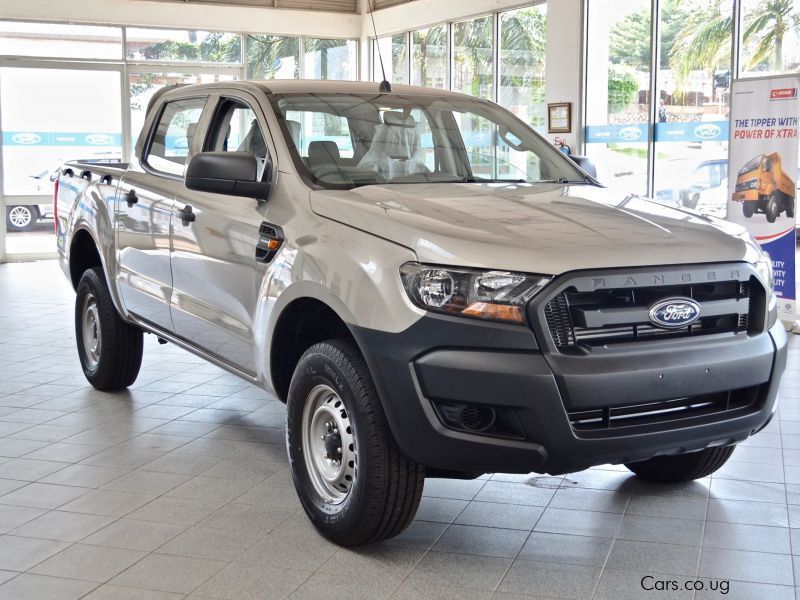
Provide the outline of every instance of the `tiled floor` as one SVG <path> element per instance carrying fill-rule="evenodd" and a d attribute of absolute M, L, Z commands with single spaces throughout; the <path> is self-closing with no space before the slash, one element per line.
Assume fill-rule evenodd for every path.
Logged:
<path fill-rule="evenodd" d="M 0 599 L 154 599 L 347 598 L 579 598 L 690 598 L 795 599 L 800 575 L 800 339 L 794 335 L 778 421 L 736 450 L 732 461 L 711 479 L 666 488 L 642 483 L 622 468 L 607 467 L 565 477 L 496 475 L 473 481 L 428 480 L 418 517 L 406 533 L 384 544 L 356 550 L 342 550 L 318 537 L 300 509 L 288 474 L 283 441 L 284 407 L 264 393 L 170 345 L 160 346 L 148 335 L 143 372 L 131 391 L 110 396 L 90 389 L 79 370 L 73 338 L 73 293 L 53 262 L 0 266 L 0 534 Z M 684 591 L 685 581 L 705 583 L 729 579 L 729 593 Z M 676 580 L 679 592 L 644 591 L 641 582 L 647 585 Z"/>

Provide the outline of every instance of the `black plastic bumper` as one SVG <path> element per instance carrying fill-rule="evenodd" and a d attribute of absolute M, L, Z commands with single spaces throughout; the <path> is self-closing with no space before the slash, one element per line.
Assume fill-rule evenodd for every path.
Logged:
<path fill-rule="evenodd" d="M 430 315 L 399 334 L 357 328 L 354 333 L 374 377 L 392 431 L 403 452 L 416 461 L 431 468 L 454 471 L 527 473 L 533 471 L 554 474 L 578 471 L 598 464 L 631 462 L 662 454 L 673 454 L 739 442 L 761 429 L 770 419 L 776 407 L 778 386 L 786 361 L 786 335 L 780 324 L 757 336 L 737 334 L 639 344 L 596 361 L 579 356 L 564 357 L 542 354 L 530 329 Z M 749 408 L 720 415 L 629 430 L 584 435 L 572 426 L 568 411 L 649 401 L 656 402 L 743 388 L 753 388 L 758 398 Z M 442 402 L 471 404 L 501 408 L 515 415 L 524 433 L 516 438 L 472 434 L 445 426 L 435 406 Z"/>

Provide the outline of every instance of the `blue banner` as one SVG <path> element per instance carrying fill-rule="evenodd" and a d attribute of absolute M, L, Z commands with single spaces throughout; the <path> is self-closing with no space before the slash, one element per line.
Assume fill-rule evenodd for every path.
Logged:
<path fill-rule="evenodd" d="M 587 143 L 647 143 L 648 139 L 648 132 L 646 124 L 630 124 L 626 125 L 611 125 L 589 126 L 585 126 L 585 139 Z"/>
<path fill-rule="evenodd" d="M 4 131 L 2 137 L 3 146 L 101 146 L 120 147 L 122 143 L 122 135 L 118 133 L 92 132 L 54 132 L 32 131 Z"/>
<path fill-rule="evenodd" d="M 724 142 L 729 140 L 729 123 L 725 121 L 696 121 L 683 123 L 677 122 L 656 123 L 654 129 L 654 138 L 656 142 L 695 142 L 713 141 Z M 625 124 L 623 125 L 611 125 L 589 126 L 585 127 L 585 138 L 587 143 L 646 143 L 648 139 L 647 124 Z"/>

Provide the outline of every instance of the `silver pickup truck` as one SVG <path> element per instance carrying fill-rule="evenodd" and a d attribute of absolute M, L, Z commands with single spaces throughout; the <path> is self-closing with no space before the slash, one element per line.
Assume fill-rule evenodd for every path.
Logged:
<path fill-rule="evenodd" d="M 736 444 L 764 428 L 776 410 L 779 381 L 786 362 L 786 333 L 777 321 L 770 260 L 740 226 L 632 196 L 615 197 L 513 114 L 490 102 L 448 92 L 401 86 L 385 92 L 372 83 L 276 81 L 227 83 L 171 88 L 154 96 L 131 164 L 66 163 L 57 187 L 57 237 L 61 266 L 77 292 L 75 318 L 78 352 L 87 379 L 99 390 L 119 390 L 134 383 L 140 368 L 144 332 L 176 344 L 266 390 L 287 404 L 287 448 L 296 489 L 308 516 L 326 537 L 347 546 L 396 536 L 414 517 L 426 476 L 468 478 L 491 472 L 562 474 L 606 463 L 624 464 L 642 478 L 667 483 L 705 477 L 726 462 Z"/>

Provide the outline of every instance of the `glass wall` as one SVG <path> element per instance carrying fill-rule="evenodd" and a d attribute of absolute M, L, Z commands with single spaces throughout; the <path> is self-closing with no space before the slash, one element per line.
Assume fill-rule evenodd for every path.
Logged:
<path fill-rule="evenodd" d="M 53 255 L 53 173 L 62 161 L 79 158 L 128 159 L 143 124 L 148 103 L 156 91 L 168 85 L 228 81 L 247 77 L 255 79 L 283 78 L 358 79 L 358 45 L 355 40 L 326 39 L 187 30 L 0 21 L 0 106 L 3 160 L 0 205 L 7 207 L 3 230 L 9 231 L 0 255 Z M 52 91 L 70 89 L 67 96 Z M 122 116 L 129 106 L 129 119 Z"/>
<path fill-rule="evenodd" d="M 217 63 L 238 64 L 242 63 L 241 36 L 232 33 L 186 30 L 173 30 L 126 28 L 126 55 L 128 60 L 141 62 L 160 61 L 170 62 Z"/>
<path fill-rule="evenodd" d="M 409 43 L 408 34 L 401 34 L 383 38 L 373 41 L 373 52 L 372 77 L 374 81 L 383 81 L 383 74 L 381 63 L 381 57 L 383 61 L 383 67 L 391 81 L 400 84 L 407 84 L 409 80 L 409 54 L 408 47 Z"/>
<path fill-rule="evenodd" d="M 519 118 L 544 131 L 546 126 L 545 69 L 546 41 L 546 3 L 535 6 L 501 13 L 499 21 L 499 80 L 498 101 L 501 105 L 515 113 Z"/>
<path fill-rule="evenodd" d="M 122 59 L 122 27 L 110 27 L 5 21 L 0 21 L 0 55 L 14 55 L 32 57 L 52 57 L 82 59 L 97 59 L 118 60 Z"/>
<path fill-rule="evenodd" d="M 658 60 L 656 111 L 654 129 L 654 196 L 663 202 L 682 205 L 724 217 L 727 191 L 727 155 L 729 96 L 733 42 L 733 2 L 729 0 L 684 0 L 664 3 L 660 14 L 659 29 L 661 51 Z"/>
<path fill-rule="evenodd" d="M 724 217 L 726 211 L 729 130 L 728 125 L 731 81 L 738 77 L 755 77 L 800 71 L 800 0 L 631 0 L 623 3 L 616 0 L 587 0 L 588 16 L 586 49 L 585 124 L 584 137 L 587 153 L 596 161 L 601 182 L 624 193 L 647 193 L 668 204 L 691 207 L 705 213 Z M 658 36 L 658 56 L 650 56 L 651 41 L 654 29 Z M 738 70 L 733 66 L 733 57 L 737 58 Z M 737 13 L 741 21 L 733 23 Z"/>
<path fill-rule="evenodd" d="M 411 73 L 411 85 L 445 89 L 449 87 L 447 74 L 448 68 L 448 57 L 447 26 L 441 25 L 412 32 Z"/>
<path fill-rule="evenodd" d="M 491 15 L 480 18 L 452 24 L 453 46 L 452 89 L 464 93 L 488 99 L 494 99 L 494 21 Z"/>
<path fill-rule="evenodd" d="M 741 50 L 740 57 L 740 71 L 743 76 L 761 76 L 800 71 L 800 0 L 741 0 L 742 23 L 740 29 Z"/>
<path fill-rule="evenodd" d="M 55 253 L 55 236 L 53 232 L 53 215 L 54 177 L 63 161 L 76 158 L 103 158 L 120 157 L 122 153 L 121 70 L 86 70 L 55 68 L 0 67 L 0 105 L 2 109 L 2 193 L 6 211 L 6 253 L 13 256 Z M 70 94 L 52 94 L 53 89 L 70 90 Z"/>
<path fill-rule="evenodd" d="M 643 193 L 647 192 L 648 166 L 648 125 L 649 119 L 651 11 L 650 0 L 589 0 L 587 24 L 587 43 L 586 74 L 586 123 L 585 134 L 586 152 L 595 162 L 600 180 L 608 186 L 624 193 Z"/>
<path fill-rule="evenodd" d="M 304 38 L 304 48 L 303 77 L 310 79 L 335 80 L 354 80 L 358 79 L 357 67 L 358 63 L 357 59 L 358 47 L 356 40 Z"/>
<path fill-rule="evenodd" d="M 544 133 L 546 125 L 546 109 L 544 80 L 545 70 L 547 5 L 544 1 L 528 6 L 481 16 L 468 20 L 437 25 L 373 40 L 372 79 L 381 82 L 382 76 L 377 49 L 381 51 L 388 76 L 392 82 L 448 89 L 496 101 Z"/>

